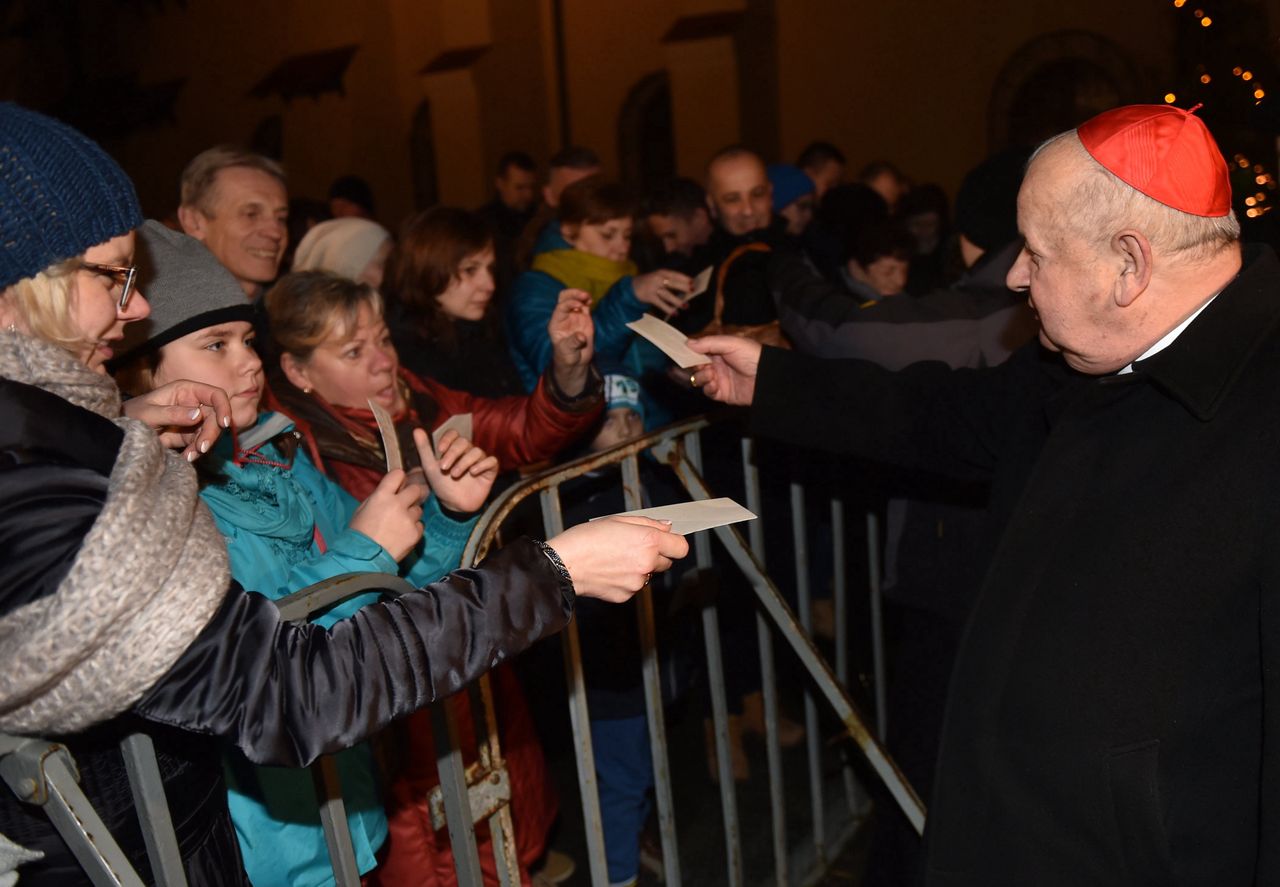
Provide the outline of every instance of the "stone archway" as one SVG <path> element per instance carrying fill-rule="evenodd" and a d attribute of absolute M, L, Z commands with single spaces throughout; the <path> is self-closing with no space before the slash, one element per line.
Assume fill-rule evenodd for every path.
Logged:
<path fill-rule="evenodd" d="M 658 71 L 641 78 L 629 91 L 619 115 L 618 130 L 619 169 L 623 181 L 645 193 L 675 175 L 676 166 L 670 81 L 666 71 Z"/>
<path fill-rule="evenodd" d="M 988 148 L 992 153 L 1006 148 L 1031 146 L 1055 134 L 1071 128 L 1107 108 L 1150 98 L 1145 78 L 1123 49 L 1104 37 L 1087 31 L 1061 31 L 1032 39 L 1013 54 L 997 76 L 988 107 Z"/>

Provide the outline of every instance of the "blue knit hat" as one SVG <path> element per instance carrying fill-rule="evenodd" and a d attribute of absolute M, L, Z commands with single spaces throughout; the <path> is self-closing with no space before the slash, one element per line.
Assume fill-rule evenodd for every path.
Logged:
<path fill-rule="evenodd" d="M 772 164 L 767 167 L 767 175 L 772 185 L 773 212 L 778 212 L 797 199 L 816 190 L 813 180 L 797 166 L 786 164 Z"/>
<path fill-rule="evenodd" d="M 95 142 L 57 120 L 8 102 L 0 104 L 0 289 L 33 276 L 47 268 L 138 227 L 143 220 L 133 184 L 120 167 Z"/>

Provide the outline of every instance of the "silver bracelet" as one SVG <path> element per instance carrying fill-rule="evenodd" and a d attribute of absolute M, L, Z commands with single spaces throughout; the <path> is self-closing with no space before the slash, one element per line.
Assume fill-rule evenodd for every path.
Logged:
<path fill-rule="evenodd" d="M 544 541 L 534 540 L 535 543 L 556 569 L 562 578 L 572 586 L 573 581 L 572 577 L 556 551 L 548 544 Z"/>

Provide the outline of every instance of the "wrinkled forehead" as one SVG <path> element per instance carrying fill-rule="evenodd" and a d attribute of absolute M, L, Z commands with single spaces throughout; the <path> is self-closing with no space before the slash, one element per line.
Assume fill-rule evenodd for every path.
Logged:
<path fill-rule="evenodd" d="M 381 310 L 371 294 L 352 304 L 335 306 L 329 319 L 324 339 L 325 344 L 341 347 L 354 340 L 367 337 L 380 331 L 386 326 Z"/>
<path fill-rule="evenodd" d="M 272 211 L 287 207 L 288 199 L 284 184 L 270 173 L 252 167 L 232 166 L 218 171 L 210 188 L 210 201 L 213 206 L 232 208 L 257 203 Z"/>

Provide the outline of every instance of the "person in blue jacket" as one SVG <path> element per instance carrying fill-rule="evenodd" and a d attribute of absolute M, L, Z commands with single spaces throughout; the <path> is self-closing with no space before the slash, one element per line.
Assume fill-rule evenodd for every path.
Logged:
<path fill-rule="evenodd" d="M 427 487 L 406 480 L 403 471 L 390 471 L 366 501 L 359 503 L 315 468 L 300 445 L 291 420 L 282 414 L 257 412 L 265 377 L 253 344 L 252 310 L 228 272 L 197 242 L 149 220 L 139 230 L 139 276 L 152 304 L 151 318 L 132 329 L 125 345 L 126 365 L 117 374 L 125 386 L 143 390 L 173 378 L 199 379 L 227 390 L 232 404 L 232 434 L 222 436 L 202 462 L 202 496 L 227 544 L 233 579 L 275 600 L 325 579 L 351 572 L 399 573 L 415 586 L 431 582 L 459 566 L 461 552 L 498 469 L 496 460 L 452 433 L 441 439 L 438 462 L 421 432 L 419 444 Z M 236 752 L 226 758 L 230 810 L 249 876 L 254 885 L 325 885 L 334 881 L 310 775 L 304 770 L 256 766 Z M 377 792 L 370 748 L 364 742 L 336 755 L 351 836 L 361 874 L 372 869 L 387 832 L 386 817 Z M 321 613 L 314 621 L 326 628 L 378 599 L 373 593 L 353 597 Z"/>
<path fill-rule="evenodd" d="M 551 360 L 552 348 L 546 327 L 561 291 L 571 288 L 583 290 L 591 294 L 596 356 L 607 363 L 621 363 L 635 336 L 625 325 L 640 318 L 650 306 L 662 317 L 679 310 L 692 286 L 689 276 L 664 268 L 638 276 L 636 266 L 628 259 L 636 204 L 622 186 L 591 177 L 568 186 L 561 195 L 557 218 L 540 232 L 530 269 L 518 278 L 506 315 L 508 337 L 515 366 L 527 391 L 532 391 Z"/>

